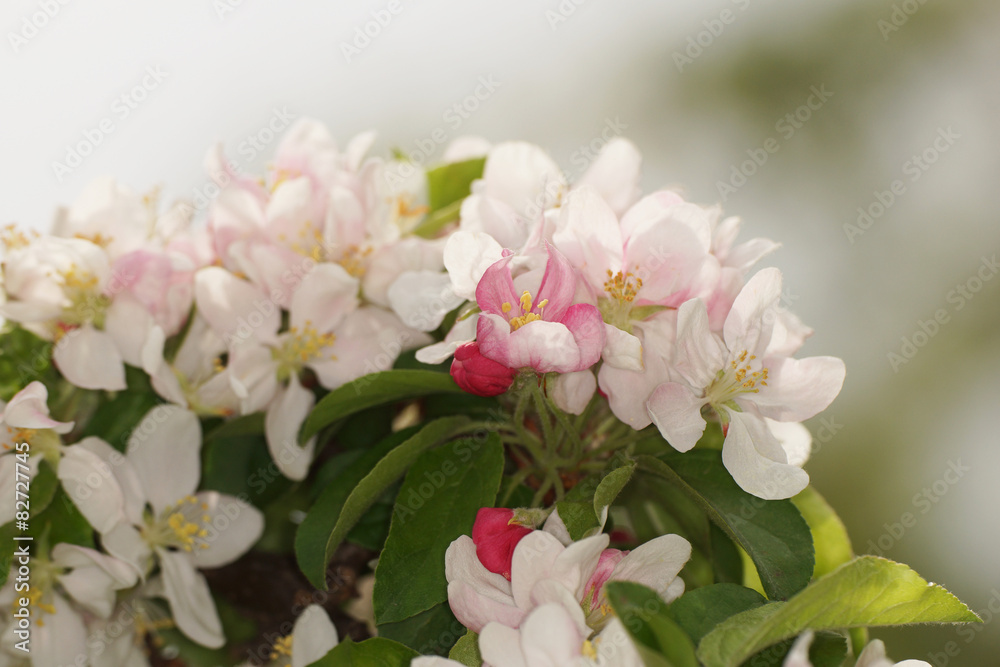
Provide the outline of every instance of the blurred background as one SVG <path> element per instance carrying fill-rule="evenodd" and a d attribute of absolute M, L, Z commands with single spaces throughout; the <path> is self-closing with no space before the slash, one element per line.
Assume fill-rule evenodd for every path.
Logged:
<path fill-rule="evenodd" d="M 817 331 L 802 353 L 841 356 L 849 375 L 840 398 L 812 426 L 818 448 L 808 468 L 816 485 L 842 515 L 859 553 L 875 553 L 909 564 L 926 578 L 947 586 L 989 622 L 979 629 L 929 628 L 874 633 L 886 640 L 891 656 L 954 665 L 995 665 L 1000 651 L 1000 589 L 1000 438 L 996 424 L 1000 406 L 1000 227 L 997 210 L 1000 167 L 1000 4 L 984 0 L 841 0 L 818 3 L 754 0 L 646 2 L 635 0 L 511 0 L 500 4 L 436 0 L 268 3 L 257 0 L 179 0 L 169 3 L 49 0 L 7 0 L 0 12 L 0 86 L 3 90 L 0 222 L 47 230 L 56 206 L 71 204 L 91 179 L 111 174 L 139 192 L 161 185 L 163 200 L 206 196 L 202 157 L 219 140 L 246 171 L 259 171 L 278 142 L 269 131 L 289 116 L 321 118 L 342 143 L 365 128 L 380 130 L 379 151 L 397 148 L 439 159 L 444 143 L 432 137 L 478 134 L 494 141 L 521 138 L 546 147 L 573 178 L 609 137 L 623 134 L 645 153 L 644 187 L 681 186 L 692 201 L 722 204 L 745 221 L 743 237 L 768 236 L 784 246 L 766 261 L 786 273 L 785 303 Z"/>

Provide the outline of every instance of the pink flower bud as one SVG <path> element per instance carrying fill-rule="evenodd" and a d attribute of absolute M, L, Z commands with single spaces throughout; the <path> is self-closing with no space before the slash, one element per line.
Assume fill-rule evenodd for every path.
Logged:
<path fill-rule="evenodd" d="M 590 605 L 596 605 L 600 596 L 600 592 L 618 564 L 629 552 L 608 548 L 603 551 L 599 559 L 598 564 L 594 572 L 584 588 L 586 596 L 591 596 Z"/>
<path fill-rule="evenodd" d="M 461 345 L 456 349 L 450 371 L 452 376 L 458 385 L 465 391 L 478 396 L 491 397 L 499 395 L 507 391 L 513 382 L 515 371 L 497 362 L 485 357 L 480 353 L 478 343 L 472 342 Z"/>
<path fill-rule="evenodd" d="M 519 541 L 526 535 L 532 532 L 532 529 L 512 522 L 514 515 L 514 510 L 502 508 L 483 508 L 478 511 L 472 532 L 472 537 L 479 560 L 488 571 L 499 574 L 510 580 L 511 576 L 510 572 L 513 552 Z"/>

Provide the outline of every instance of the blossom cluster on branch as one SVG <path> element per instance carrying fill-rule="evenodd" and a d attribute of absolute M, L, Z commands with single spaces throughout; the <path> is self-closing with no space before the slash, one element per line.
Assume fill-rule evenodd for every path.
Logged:
<path fill-rule="evenodd" d="M 880 642 L 867 643 L 865 627 L 923 622 L 973 622 L 979 619 L 954 597 L 891 560 L 854 556 L 844 528 L 803 471 L 813 444 L 804 422 L 830 406 L 845 381 L 844 363 L 830 356 L 797 357 L 811 330 L 785 307 L 781 272 L 756 265 L 779 246 L 768 239 L 738 240 L 742 222 L 668 188 L 642 193 L 640 152 L 627 139 L 612 138 L 581 176 L 571 181 L 542 149 L 529 143 L 457 138 L 434 169 L 397 157 L 369 157 L 376 135 L 364 132 L 340 148 L 323 125 L 305 119 L 288 130 L 263 174 L 251 177 L 216 147 L 204 164 L 220 192 L 204 210 L 182 201 L 161 208 L 157 190 L 141 196 L 110 179 L 92 184 L 74 206 L 59 211 L 50 234 L 3 230 L 0 360 L 1 518 L 5 550 L 22 532 L 32 538 L 29 552 L 10 553 L 0 603 L 13 611 L 1 619 L 0 664 L 139 666 L 175 651 L 192 664 L 343 664 L 508 666 L 698 664 L 840 665 L 850 651 L 861 667 L 890 665 Z M 264 654 L 248 649 L 261 631 L 202 571 L 231 567 L 257 550 L 294 554 L 301 583 L 322 601 L 287 611 L 285 632 L 267 638 Z M 344 541 L 374 553 L 371 638 L 344 639 L 329 617 L 332 562 Z"/>

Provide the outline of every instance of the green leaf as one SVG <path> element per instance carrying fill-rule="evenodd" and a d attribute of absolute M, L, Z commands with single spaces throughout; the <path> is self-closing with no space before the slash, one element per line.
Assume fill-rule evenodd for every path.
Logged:
<path fill-rule="evenodd" d="M 787 602 L 767 604 L 733 616 L 719 625 L 702 640 L 698 650 L 698 658 L 708 667 L 736 667 L 759 650 L 810 629 L 819 630 L 839 630 L 848 628 L 929 623 L 977 622 L 981 620 L 968 607 L 942 587 L 928 583 L 907 566 L 874 556 L 863 556 L 848 563 L 818 580 Z"/>
<path fill-rule="evenodd" d="M 694 647 L 689 637 L 671 617 L 667 604 L 655 591 L 634 582 L 610 581 L 604 586 L 609 601 L 616 615 L 622 622 L 646 665 L 657 665 L 665 667 L 698 667 Z"/>
<path fill-rule="evenodd" d="M 309 667 L 409 667 L 411 661 L 419 655 L 416 651 L 397 642 L 379 637 L 356 643 L 347 638 L 336 646 L 321 659 L 310 664 Z"/>
<path fill-rule="evenodd" d="M 813 579 L 819 578 L 854 558 L 853 547 L 845 526 L 840 518 L 818 491 L 810 486 L 791 499 L 805 519 L 812 532 L 816 555 L 816 562 L 813 574 Z M 853 651 L 857 656 L 869 640 L 867 628 L 853 628 L 849 632 Z"/>
<path fill-rule="evenodd" d="M 15 326 L 0 333 L 0 400 L 8 401 L 19 391 L 33 381 L 40 381 L 48 387 L 54 387 L 60 377 L 51 364 L 52 343 L 41 339 L 20 327 Z"/>
<path fill-rule="evenodd" d="M 697 643 L 721 622 L 734 615 L 765 604 L 767 600 L 757 592 L 739 585 L 728 583 L 722 583 L 703 587 L 687 592 L 670 605 L 670 613 L 680 627 Z"/>
<path fill-rule="evenodd" d="M 815 561 L 811 534 L 808 525 L 790 500 L 763 500 L 742 491 L 722 464 L 721 453 L 713 450 L 695 450 L 685 453 L 664 453 L 660 457 L 640 456 L 636 458 L 640 469 L 663 478 L 684 492 L 699 505 L 712 521 L 747 552 L 757 569 L 767 596 L 771 599 L 786 599 L 804 588 L 811 579 Z"/>
<path fill-rule="evenodd" d="M 634 462 L 628 462 L 608 472 L 598 483 L 595 478 L 588 478 L 577 484 L 563 500 L 557 503 L 559 515 L 574 541 L 595 534 L 600 531 L 602 524 L 601 517 L 605 509 L 609 507 L 631 478 L 635 468 Z"/>
<path fill-rule="evenodd" d="M 381 460 L 366 455 L 350 466 L 351 473 L 358 476 L 358 483 L 341 486 L 340 482 L 329 485 L 310 510 L 296 533 L 295 550 L 300 568 L 312 584 L 322 590 L 327 590 L 326 568 L 336 549 L 353 527 L 385 490 L 399 479 L 421 453 L 460 433 L 470 422 L 465 417 L 456 416 L 427 423 L 415 432 L 407 430 L 409 437 L 400 442 L 400 434 L 394 434 L 373 450 Z"/>
<path fill-rule="evenodd" d="M 809 525 L 813 538 L 816 556 L 813 578 L 821 577 L 853 559 L 854 555 L 850 539 L 845 526 L 833 509 L 819 493 L 811 485 L 791 499 Z"/>
<path fill-rule="evenodd" d="M 237 496 L 244 496 L 257 507 L 264 507 L 286 493 L 294 483 L 283 476 L 268 449 L 263 433 L 242 428 L 250 424 L 241 418 L 229 424 L 243 423 L 230 430 L 222 431 L 227 425 L 222 426 L 206 439 L 202 448 L 202 487 Z"/>
<path fill-rule="evenodd" d="M 472 182 L 481 177 L 485 166 L 486 158 L 475 158 L 469 160 L 447 164 L 427 171 L 428 197 L 429 208 L 433 212 L 459 201 L 469 196 Z"/>
<path fill-rule="evenodd" d="M 379 636 L 395 641 L 414 649 L 422 655 L 435 655 L 446 656 L 459 638 L 463 636 L 465 627 L 457 621 L 446 601 L 402 621 L 378 625 Z"/>
<path fill-rule="evenodd" d="M 367 375 L 330 392 L 317 404 L 305 421 L 300 436 L 300 442 L 305 442 L 323 428 L 339 420 L 367 408 L 386 403 L 438 393 L 458 393 L 463 392 L 448 374 L 431 371 L 409 370 L 391 370 Z"/>
<path fill-rule="evenodd" d="M 120 451 L 124 451 L 131 433 L 147 413 L 163 401 L 152 389 L 148 376 L 140 369 L 125 365 L 127 389 L 115 393 L 111 400 L 102 400 L 83 430 L 80 437 L 98 436 Z"/>
<path fill-rule="evenodd" d="M 466 634 L 462 636 L 451 650 L 448 657 L 468 667 L 481 667 L 483 661 L 478 646 L 478 635 L 470 630 Z"/>
<path fill-rule="evenodd" d="M 500 483 L 504 465 L 504 450 L 498 434 L 492 432 L 484 443 L 471 438 L 455 440 L 447 446 L 424 453 L 411 467 L 396 499 L 390 531 L 376 569 L 373 602 L 376 620 L 380 624 L 401 621 L 447 600 L 447 581 L 445 577 L 445 552 L 455 539 L 470 532 L 479 508 L 493 506 Z"/>
<path fill-rule="evenodd" d="M 265 412 L 257 412 L 251 414 L 238 417 L 226 421 L 205 435 L 204 439 L 205 443 L 218 438 L 231 438 L 260 435 L 264 433 Z"/>

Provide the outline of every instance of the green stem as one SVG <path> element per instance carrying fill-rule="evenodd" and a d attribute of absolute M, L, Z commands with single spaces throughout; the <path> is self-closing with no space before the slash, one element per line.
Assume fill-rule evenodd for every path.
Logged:
<path fill-rule="evenodd" d="M 533 380 L 528 382 L 529 390 L 534 403 L 543 434 L 543 448 L 549 455 L 548 460 L 551 464 L 553 458 L 557 455 L 559 442 L 556 438 L 547 407 L 545 398 L 542 393 L 537 381 Z"/>

